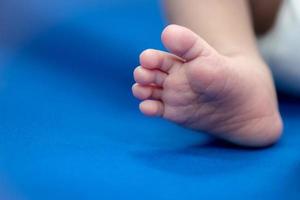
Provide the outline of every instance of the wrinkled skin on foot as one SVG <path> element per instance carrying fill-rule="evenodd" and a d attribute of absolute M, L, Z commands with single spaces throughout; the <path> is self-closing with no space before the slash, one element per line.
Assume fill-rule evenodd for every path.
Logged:
<path fill-rule="evenodd" d="M 276 96 L 271 75 L 266 65 L 261 61 L 245 55 L 236 55 L 228 57 L 220 54 L 201 38 L 190 30 L 180 26 L 174 25 L 170 25 L 162 32 L 162 42 L 170 52 L 166 52 L 150 49 L 146 50 L 140 54 L 140 66 L 135 69 L 134 76 L 136 83 L 132 88 L 134 96 L 141 100 L 140 109 L 145 115 L 162 117 L 166 119 L 182 125 L 188 128 L 206 132 L 236 144 L 257 147 L 268 145 L 273 143 L 280 137 L 282 130 L 282 123 L 280 115 L 278 111 Z"/>

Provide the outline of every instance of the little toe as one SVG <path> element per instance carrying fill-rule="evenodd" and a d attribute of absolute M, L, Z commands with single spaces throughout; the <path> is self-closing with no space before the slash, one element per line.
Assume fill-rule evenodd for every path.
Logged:
<path fill-rule="evenodd" d="M 140 54 L 140 62 L 141 66 L 142 66 L 149 69 L 158 69 L 160 70 L 168 73 L 169 72 L 174 68 L 181 65 L 183 61 L 181 58 L 173 54 L 170 54 L 170 53 L 152 49 L 147 49 Z"/>
<path fill-rule="evenodd" d="M 167 74 L 161 71 L 157 70 L 150 70 L 140 66 L 134 70 L 134 78 L 136 82 L 142 85 L 145 85 L 154 84 L 158 86 L 162 87 L 165 80 L 167 76 Z"/>
<path fill-rule="evenodd" d="M 137 98 L 141 100 L 150 99 L 154 99 L 158 100 L 161 99 L 162 95 L 162 89 L 160 88 L 155 87 L 151 86 L 144 86 L 137 83 L 133 85 L 132 88 L 133 95 Z"/>
<path fill-rule="evenodd" d="M 149 116 L 162 116 L 164 112 L 164 106 L 162 102 L 161 101 L 153 100 L 146 100 L 142 102 L 141 102 L 139 107 L 142 113 Z"/>

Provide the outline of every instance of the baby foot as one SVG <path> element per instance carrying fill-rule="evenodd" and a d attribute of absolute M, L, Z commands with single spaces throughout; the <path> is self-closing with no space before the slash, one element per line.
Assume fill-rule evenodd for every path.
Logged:
<path fill-rule="evenodd" d="M 145 114 L 151 116 L 159 116 L 195 130 L 203 131 L 237 144 L 251 146 L 264 146 L 274 143 L 280 137 L 282 130 L 282 122 L 277 106 L 277 102 L 272 79 L 267 67 L 260 59 L 255 59 L 249 56 L 225 56 L 220 54 L 207 43 L 197 35 L 188 29 L 177 25 L 170 25 L 162 32 L 162 42 L 170 53 L 150 49 L 143 52 L 140 56 L 140 66 L 135 69 L 134 76 L 136 83 L 132 88 L 134 96 L 142 100 L 140 106 L 140 110 Z"/>

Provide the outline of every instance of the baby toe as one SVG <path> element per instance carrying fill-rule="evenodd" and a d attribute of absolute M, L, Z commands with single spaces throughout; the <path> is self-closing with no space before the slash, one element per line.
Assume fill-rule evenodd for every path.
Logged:
<path fill-rule="evenodd" d="M 146 115 L 151 116 L 162 116 L 164 111 L 164 106 L 162 102 L 161 101 L 153 100 L 146 100 L 142 102 L 141 101 L 140 108 L 141 112 Z"/>
<path fill-rule="evenodd" d="M 154 84 L 158 86 L 162 87 L 167 76 L 167 74 L 161 71 L 157 70 L 150 70 L 143 67 L 137 67 L 134 71 L 134 78 L 136 82 L 142 85 L 147 85 Z"/>
<path fill-rule="evenodd" d="M 161 99 L 162 95 L 162 89 L 160 88 L 155 87 L 151 86 L 145 86 L 135 83 L 132 88 L 133 95 L 137 98 L 141 100 L 150 99 Z"/>
<path fill-rule="evenodd" d="M 167 52 L 151 49 L 147 49 L 140 54 L 140 63 L 144 68 L 153 69 L 158 69 L 164 72 L 169 73 L 172 69 L 177 67 L 181 65 L 183 61 L 178 57 L 177 56 Z"/>

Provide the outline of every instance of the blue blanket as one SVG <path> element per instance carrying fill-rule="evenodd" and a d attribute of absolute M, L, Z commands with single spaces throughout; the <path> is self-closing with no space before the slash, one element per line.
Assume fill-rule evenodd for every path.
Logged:
<path fill-rule="evenodd" d="M 149 0 L 109 0 L 75 0 L 71 1 L 51 0 L 3 0 L 0 7 L 0 182 L 0 200 L 24 199 L 35 200 L 64 200 L 68 199 L 81 200 L 141 199 L 145 200 L 220 199 L 300 199 L 300 135 L 299 130 L 300 110 L 299 101 L 289 98 L 282 98 L 280 105 L 285 124 L 285 134 L 279 143 L 269 148 L 253 150 L 234 146 L 199 133 L 194 132 L 162 120 L 144 117 L 138 110 L 138 102 L 131 96 L 132 72 L 138 61 L 139 52 L 148 47 L 162 49 L 160 42 L 160 32 L 165 25 L 158 1 Z"/>

